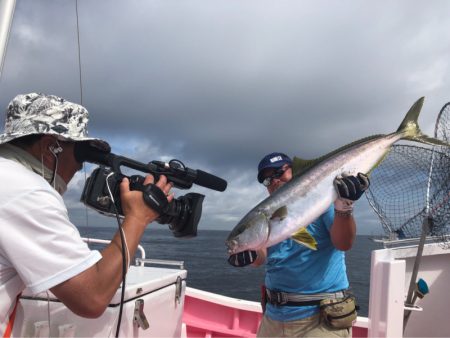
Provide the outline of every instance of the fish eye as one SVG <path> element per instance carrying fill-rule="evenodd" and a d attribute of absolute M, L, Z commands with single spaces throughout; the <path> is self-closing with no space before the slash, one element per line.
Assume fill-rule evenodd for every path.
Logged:
<path fill-rule="evenodd" d="M 256 213 L 260 214 L 261 217 L 266 217 L 264 218 L 270 219 L 270 214 L 268 209 L 262 208 L 260 209 L 258 209 L 257 208 Z"/>

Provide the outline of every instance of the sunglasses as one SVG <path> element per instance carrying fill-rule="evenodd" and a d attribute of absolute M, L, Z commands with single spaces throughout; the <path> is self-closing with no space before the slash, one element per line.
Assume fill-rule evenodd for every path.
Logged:
<path fill-rule="evenodd" d="M 287 167 L 285 168 L 281 168 L 277 169 L 274 173 L 267 177 L 263 180 L 262 184 L 267 187 L 271 184 L 273 179 L 279 179 L 284 174 L 286 170 L 290 168 L 291 167 Z"/>

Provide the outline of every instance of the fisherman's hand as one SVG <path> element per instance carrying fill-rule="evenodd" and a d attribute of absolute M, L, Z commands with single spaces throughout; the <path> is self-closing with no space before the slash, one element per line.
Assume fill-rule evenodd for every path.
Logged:
<path fill-rule="evenodd" d="M 236 267 L 243 267 L 253 263 L 256 259 L 257 255 L 256 251 L 248 250 L 235 254 L 231 255 L 228 259 L 229 264 Z"/>
<path fill-rule="evenodd" d="M 353 206 L 354 201 L 358 200 L 362 195 L 368 188 L 370 184 L 368 176 L 362 173 L 359 173 L 355 176 L 349 176 L 345 175 L 336 177 L 333 183 L 337 193 L 338 197 L 335 202 L 334 206 L 337 211 L 347 212 L 351 213 Z"/>

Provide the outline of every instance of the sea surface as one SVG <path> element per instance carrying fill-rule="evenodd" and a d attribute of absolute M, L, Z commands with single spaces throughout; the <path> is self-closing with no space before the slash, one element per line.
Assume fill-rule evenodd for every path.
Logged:
<path fill-rule="evenodd" d="M 232 297 L 255 301 L 260 301 L 260 287 L 264 282 L 264 266 L 256 268 L 250 266 L 236 269 L 228 264 L 226 250 L 224 242 L 229 232 L 212 230 L 198 230 L 198 236 L 190 239 L 175 238 L 169 229 L 162 229 L 148 228 L 140 243 L 145 248 L 147 258 L 183 261 L 188 272 L 187 281 L 187 286 Z M 368 316 L 368 308 L 371 250 L 382 248 L 381 244 L 373 242 L 368 236 L 357 236 L 356 240 L 352 249 L 346 253 L 347 272 L 351 289 L 356 296 L 360 307 L 359 315 Z M 117 228 L 93 227 L 77 227 L 83 237 L 106 239 L 111 239 Z"/>

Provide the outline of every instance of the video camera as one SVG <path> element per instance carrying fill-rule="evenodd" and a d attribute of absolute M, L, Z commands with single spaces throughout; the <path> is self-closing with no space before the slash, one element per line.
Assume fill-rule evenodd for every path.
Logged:
<path fill-rule="evenodd" d="M 130 190 L 137 190 L 144 191 L 144 177 L 139 175 L 125 176 L 119 168 L 123 166 L 153 175 L 156 182 L 161 175 L 165 175 L 168 181 L 172 183 L 174 187 L 181 189 L 190 189 L 194 183 L 207 188 L 219 191 L 225 191 L 227 184 L 225 180 L 201 170 L 195 170 L 188 168 L 179 160 L 172 160 L 167 163 L 159 161 L 153 161 L 146 164 L 99 149 L 87 141 L 75 143 L 74 155 L 77 161 L 81 163 L 86 161 L 100 165 L 86 181 L 81 197 L 81 201 L 88 206 L 101 213 L 108 216 L 123 216 L 120 194 L 120 183 L 124 177 L 128 177 L 130 184 Z M 169 203 L 165 212 L 158 217 L 157 222 L 161 224 L 168 224 L 175 237 L 194 237 L 197 233 L 197 226 L 201 216 L 204 195 L 196 193 L 190 193 L 173 200 Z"/>

